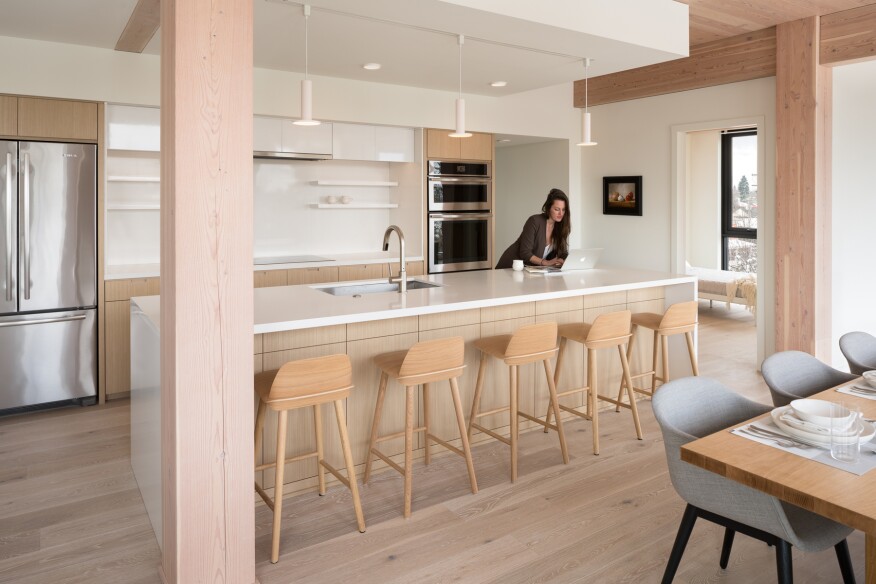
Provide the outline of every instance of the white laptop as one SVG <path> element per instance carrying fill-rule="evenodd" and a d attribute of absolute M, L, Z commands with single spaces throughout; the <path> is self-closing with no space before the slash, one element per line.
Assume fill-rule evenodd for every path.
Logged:
<path fill-rule="evenodd" d="M 570 250 L 569 254 L 564 263 L 561 267 L 541 267 L 537 266 L 527 267 L 527 271 L 539 273 L 545 273 L 566 272 L 580 270 L 585 270 L 594 268 L 600 257 L 603 250 L 602 248 L 588 248 L 590 249 Z"/>

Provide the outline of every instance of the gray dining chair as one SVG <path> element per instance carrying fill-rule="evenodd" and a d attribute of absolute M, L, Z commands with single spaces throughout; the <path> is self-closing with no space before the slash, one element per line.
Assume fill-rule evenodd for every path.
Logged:
<path fill-rule="evenodd" d="M 770 407 L 746 399 L 715 380 L 705 377 L 688 377 L 668 382 L 652 397 L 652 408 L 662 431 L 671 481 L 678 494 L 687 504 L 662 580 L 662 584 L 671 584 L 696 521 L 700 517 L 726 528 L 719 564 L 723 570 L 727 567 L 734 536 L 738 532 L 775 546 L 778 580 L 779 584 L 789 584 L 793 581 L 791 545 L 807 552 L 824 550 L 833 546 L 836 552 L 844 584 L 853 584 L 855 580 L 846 538 L 853 529 L 779 500 L 774 497 L 680 460 L 680 447 L 687 443 L 769 411 Z"/>
<path fill-rule="evenodd" d="M 823 363 L 808 353 L 797 351 L 783 351 L 772 355 L 765 359 L 761 366 L 761 372 L 770 391 L 773 403 L 777 407 L 787 405 L 793 400 L 808 397 L 816 393 L 857 378 L 858 376 L 840 371 Z"/>
<path fill-rule="evenodd" d="M 840 349 L 848 363 L 851 373 L 860 376 L 863 372 L 871 370 L 876 370 L 876 337 L 868 333 L 860 331 L 856 331 L 842 335 L 839 340 L 839 345 Z"/>

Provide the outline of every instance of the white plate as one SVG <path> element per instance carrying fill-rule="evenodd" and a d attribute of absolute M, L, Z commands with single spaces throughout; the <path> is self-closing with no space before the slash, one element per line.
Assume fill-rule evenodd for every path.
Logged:
<path fill-rule="evenodd" d="M 773 421 L 780 430 L 795 438 L 805 442 L 820 446 L 826 447 L 830 447 L 830 438 L 829 434 L 825 435 L 804 431 L 793 427 L 785 423 L 781 418 L 783 414 L 791 409 L 789 405 L 773 409 L 771 415 Z M 862 444 L 870 441 L 876 434 L 876 429 L 871 423 L 860 421 L 861 430 L 860 441 Z"/>

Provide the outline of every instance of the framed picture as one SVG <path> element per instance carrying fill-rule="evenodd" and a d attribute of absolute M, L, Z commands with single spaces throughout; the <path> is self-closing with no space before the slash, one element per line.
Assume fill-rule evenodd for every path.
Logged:
<path fill-rule="evenodd" d="M 614 177 L 603 177 L 603 214 L 642 216 L 642 176 L 616 176 Z"/>

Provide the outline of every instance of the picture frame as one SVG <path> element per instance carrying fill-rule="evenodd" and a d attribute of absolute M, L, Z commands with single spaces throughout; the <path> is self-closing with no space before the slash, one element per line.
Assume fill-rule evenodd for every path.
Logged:
<path fill-rule="evenodd" d="M 619 176 L 603 177 L 603 215 L 619 215 L 642 216 L 642 175 L 637 176 Z"/>

